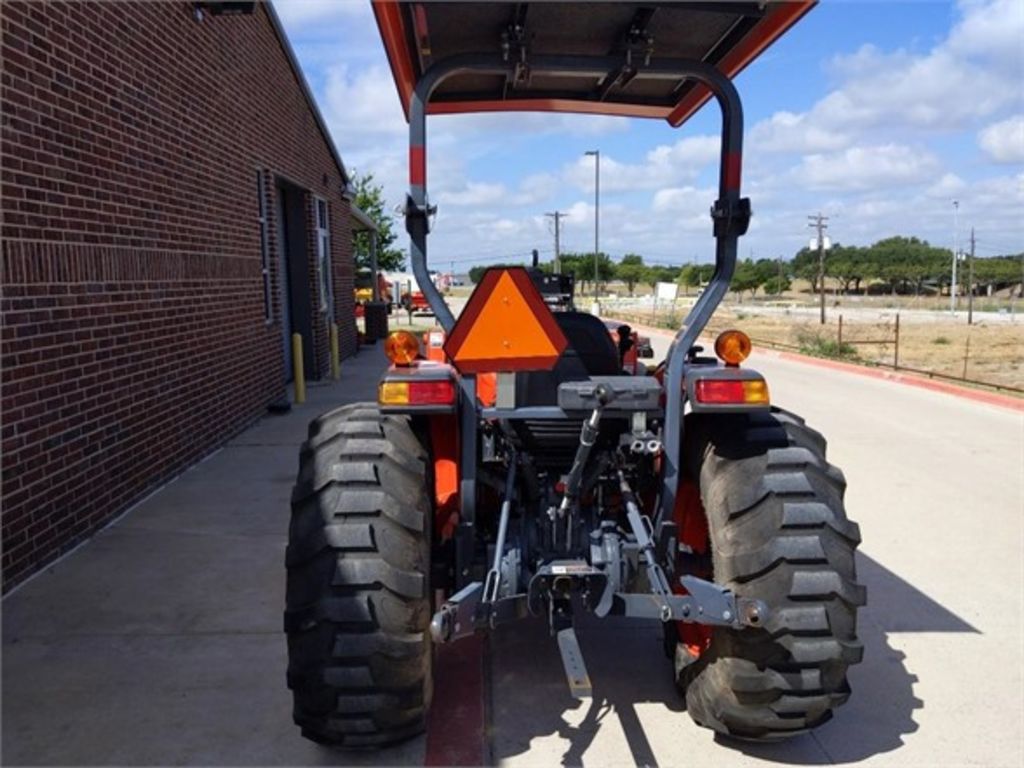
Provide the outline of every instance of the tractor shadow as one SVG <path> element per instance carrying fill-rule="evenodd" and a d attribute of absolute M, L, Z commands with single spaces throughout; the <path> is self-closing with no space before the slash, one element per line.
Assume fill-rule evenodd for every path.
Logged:
<path fill-rule="evenodd" d="M 546 622 L 533 620 L 503 629 L 492 638 L 490 738 L 494 762 L 529 752 L 528 762 L 547 765 L 628 764 L 651 766 L 677 762 L 681 743 L 696 757 L 703 748 L 716 751 L 732 749 L 758 759 L 792 764 L 815 765 L 857 761 L 901 748 L 905 737 L 919 729 L 913 714 L 925 704 L 913 691 L 918 679 L 904 653 L 889 643 L 890 634 L 902 632 L 979 633 L 974 627 L 871 558 L 858 553 L 858 577 L 868 587 L 868 606 L 859 613 L 859 635 L 865 646 L 864 662 L 850 671 L 853 694 L 832 721 L 809 733 L 778 743 L 755 743 L 720 737 L 695 725 L 685 713 L 685 703 L 674 687 L 670 662 L 663 655 L 660 627 L 641 622 L 582 619 L 577 630 L 594 687 L 594 697 L 580 701 L 570 698 L 555 641 L 548 636 Z"/>

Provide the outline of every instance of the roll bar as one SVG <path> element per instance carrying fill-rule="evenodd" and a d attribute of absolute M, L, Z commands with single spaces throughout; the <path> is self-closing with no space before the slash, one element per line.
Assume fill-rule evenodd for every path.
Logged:
<path fill-rule="evenodd" d="M 639 71 L 644 79 L 695 79 L 708 87 L 714 95 L 722 112 L 719 194 L 711 209 L 716 247 L 714 272 L 710 283 L 691 309 L 669 348 L 665 381 L 666 391 L 681 395 L 667 397 L 663 445 L 665 465 L 664 482 L 659 508 L 662 519 L 671 519 L 680 475 L 683 399 L 683 381 L 688 353 L 727 291 L 735 269 L 739 236 L 746 232 L 750 214 L 749 200 L 740 196 L 743 123 L 742 105 L 737 91 L 731 80 L 712 65 L 694 60 L 654 58 Z M 427 106 L 434 91 L 447 77 L 466 72 L 503 75 L 511 73 L 514 65 L 498 56 L 467 54 L 441 60 L 429 67 L 417 83 L 410 100 L 409 193 L 405 209 L 406 226 L 411 238 L 410 254 L 413 271 L 420 288 L 445 331 L 449 333 L 456 320 L 440 292 L 430 279 L 427 267 L 427 238 L 430 216 L 437 210 L 428 203 L 426 163 L 426 120 Z M 560 74 L 585 75 L 601 78 L 621 67 L 621 59 L 611 57 L 537 56 L 530 59 L 531 72 L 556 76 Z"/>

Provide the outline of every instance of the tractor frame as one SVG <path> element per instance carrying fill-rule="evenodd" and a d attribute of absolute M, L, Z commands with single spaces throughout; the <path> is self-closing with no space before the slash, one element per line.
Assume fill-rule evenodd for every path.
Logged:
<path fill-rule="evenodd" d="M 420 341 L 400 330 L 384 342 L 392 364 L 380 381 L 378 403 L 339 409 L 312 423 L 293 500 L 292 551 L 332 552 L 336 562 L 293 556 L 288 612 L 297 722 L 315 738 L 348 745 L 389 743 L 421 728 L 429 695 L 432 644 L 446 643 L 532 616 L 547 616 L 574 697 L 593 692 L 574 628 L 573 610 L 659 622 L 692 718 L 720 732 L 750 738 L 780 738 L 817 726 L 849 695 L 845 669 L 861 659 L 855 611 L 866 600 L 853 566 L 860 531 L 845 516 L 842 473 L 825 461 L 825 440 L 798 417 L 771 406 L 764 377 L 741 364 L 750 352 L 750 338 L 731 330 L 716 340 L 716 357 L 701 356 L 697 340 L 729 288 L 752 206 L 741 194 L 744 110 L 731 78 L 811 7 L 801 1 L 770 3 L 598 4 L 542 3 L 543 12 L 566 23 L 585 6 L 591 12 L 633 16 L 611 53 L 551 53 L 564 39 L 548 34 L 543 52 L 531 50 L 524 4 L 375 2 L 374 7 L 409 122 L 409 191 L 404 209 L 413 273 L 441 328 Z M 685 319 L 655 375 L 628 374 L 603 322 L 573 310 L 552 313 L 525 268 L 497 268 L 485 273 L 458 320 L 428 275 L 427 241 L 436 207 L 429 200 L 427 182 L 427 114 L 515 109 L 540 109 L 666 118 L 677 126 L 711 97 L 721 113 L 718 195 L 709 208 L 716 253 L 713 276 Z M 666 28 L 681 34 L 704 13 L 728 27 L 703 29 L 712 47 L 700 57 L 656 56 L 650 22 L 664 8 Z M 401 641 L 404 684 L 377 698 L 364 695 L 368 680 L 380 691 L 374 658 L 395 653 Z M 356 655 L 367 668 L 351 686 L 331 668 L 338 653 Z M 462 27 L 474 29 L 487 53 L 467 52 Z M 508 6 L 515 17 L 498 37 L 493 16 Z M 575 49 L 608 50 L 608 42 L 574 39 Z M 442 28 L 434 47 L 428 33 L 432 12 Z M 531 321 L 552 346 L 529 342 Z M 514 305 L 527 325 L 510 325 Z M 368 709 L 355 726 L 351 707 Z M 573 93 L 567 82 L 598 91 Z"/>
<path fill-rule="evenodd" d="M 699 61 L 654 59 L 644 69 L 644 76 L 675 80 L 691 77 L 710 88 L 720 108 L 722 118 L 718 198 L 711 207 L 715 247 L 715 268 L 711 280 L 686 317 L 671 346 L 667 360 L 666 391 L 682 392 L 688 366 L 687 356 L 727 291 L 735 269 L 739 237 L 747 231 L 751 213 L 750 200 L 740 194 L 743 142 L 743 110 L 739 94 L 731 80 L 714 67 Z M 427 263 L 427 241 L 430 220 L 437 208 L 429 203 L 426 180 L 427 144 L 427 106 L 432 92 L 448 77 L 466 71 L 505 76 L 513 65 L 498 56 L 457 56 L 433 65 L 416 84 L 410 106 L 409 128 L 410 187 L 404 212 L 410 240 L 410 259 L 414 274 L 440 326 L 450 334 L 456 320 L 443 296 L 429 278 Z M 477 404 L 475 374 L 464 374 L 460 381 L 462 396 L 458 402 L 461 442 L 461 522 L 456 536 L 457 580 L 461 587 L 469 580 L 476 512 L 474 491 L 478 425 L 481 418 L 566 418 L 561 408 L 542 413 L 520 409 L 487 411 Z M 674 506 L 681 473 L 679 459 L 683 434 L 682 416 L 685 403 L 682 398 L 667 398 L 665 406 L 664 472 L 659 508 L 662 517 L 670 517 Z M 621 60 L 608 57 L 546 57 L 530 59 L 532 72 L 570 72 L 602 77 L 621 66 Z"/>

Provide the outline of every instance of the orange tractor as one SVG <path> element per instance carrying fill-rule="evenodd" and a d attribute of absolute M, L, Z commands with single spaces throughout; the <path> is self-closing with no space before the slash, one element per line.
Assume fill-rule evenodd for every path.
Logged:
<path fill-rule="evenodd" d="M 385 341 L 391 365 L 380 382 L 377 401 L 337 408 L 311 423 L 294 492 L 287 562 L 288 683 L 294 694 L 294 719 L 308 738 L 347 747 L 388 744 L 422 732 L 431 701 L 433 647 L 535 616 L 547 622 L 561 654 L 570 692 L 589 696 L 590 682 L 573 621 L 582 611 L 607 620 L 631 616 L 663 626 L 669 668 L 695 721 L 724 734 L 750 739 L 777 739 L 806 731 L 828 720 L 848 696 L 847 667 L 862 660 L 855 622 L 866 591 L 856 580 L 854 552 L 861 536 L 843 510 L 844 475 L 825 459 L 825 439 L 796 416 L 771 405 L 766 379 L 745 364 L 751 341 L 740 331 L 725 332 L 715 343 L 715 356 L 702 355 L 696 340 L 728 288 L 752 207 L 740 193 L 743 117 L 733 77 L 810 9 L 811 2 L 573 3 L 374 3 L 374 10 L 410 129 L 410 190 L 405 207 L 413 270 L 440 327 L 424 341 L 400 330 Z M 488 270 L 457 320 L 428 276 L 426 243 L 433 207 L 427 198 L 426 115 L 535 109 L 656 118 L 678 126 L 712 98 L 722 114 L 720 178 L 710 222 L 716 244 L 715 271 L 661 363 L 647 370 L 626 359 L 631 332 L 612 333 L 599 317 L 573 310 L 571 300 L 550 302 L 526 268 Z"/>

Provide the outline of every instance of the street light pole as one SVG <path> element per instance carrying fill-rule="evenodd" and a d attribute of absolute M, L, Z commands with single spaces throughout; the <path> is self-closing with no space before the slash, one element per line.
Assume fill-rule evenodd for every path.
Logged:
<path fill-rule="evenodd" d="M 594 301 L 595 307 L 598 303 L 598 275 L 599 261 L 598 257 L 599 251 L 599 217 L 600 195 L 600 150 L 592 150 L 585 153 L 586 156 L 591 156 L 595 157 L 595 202 L 594 255 Z"/>

